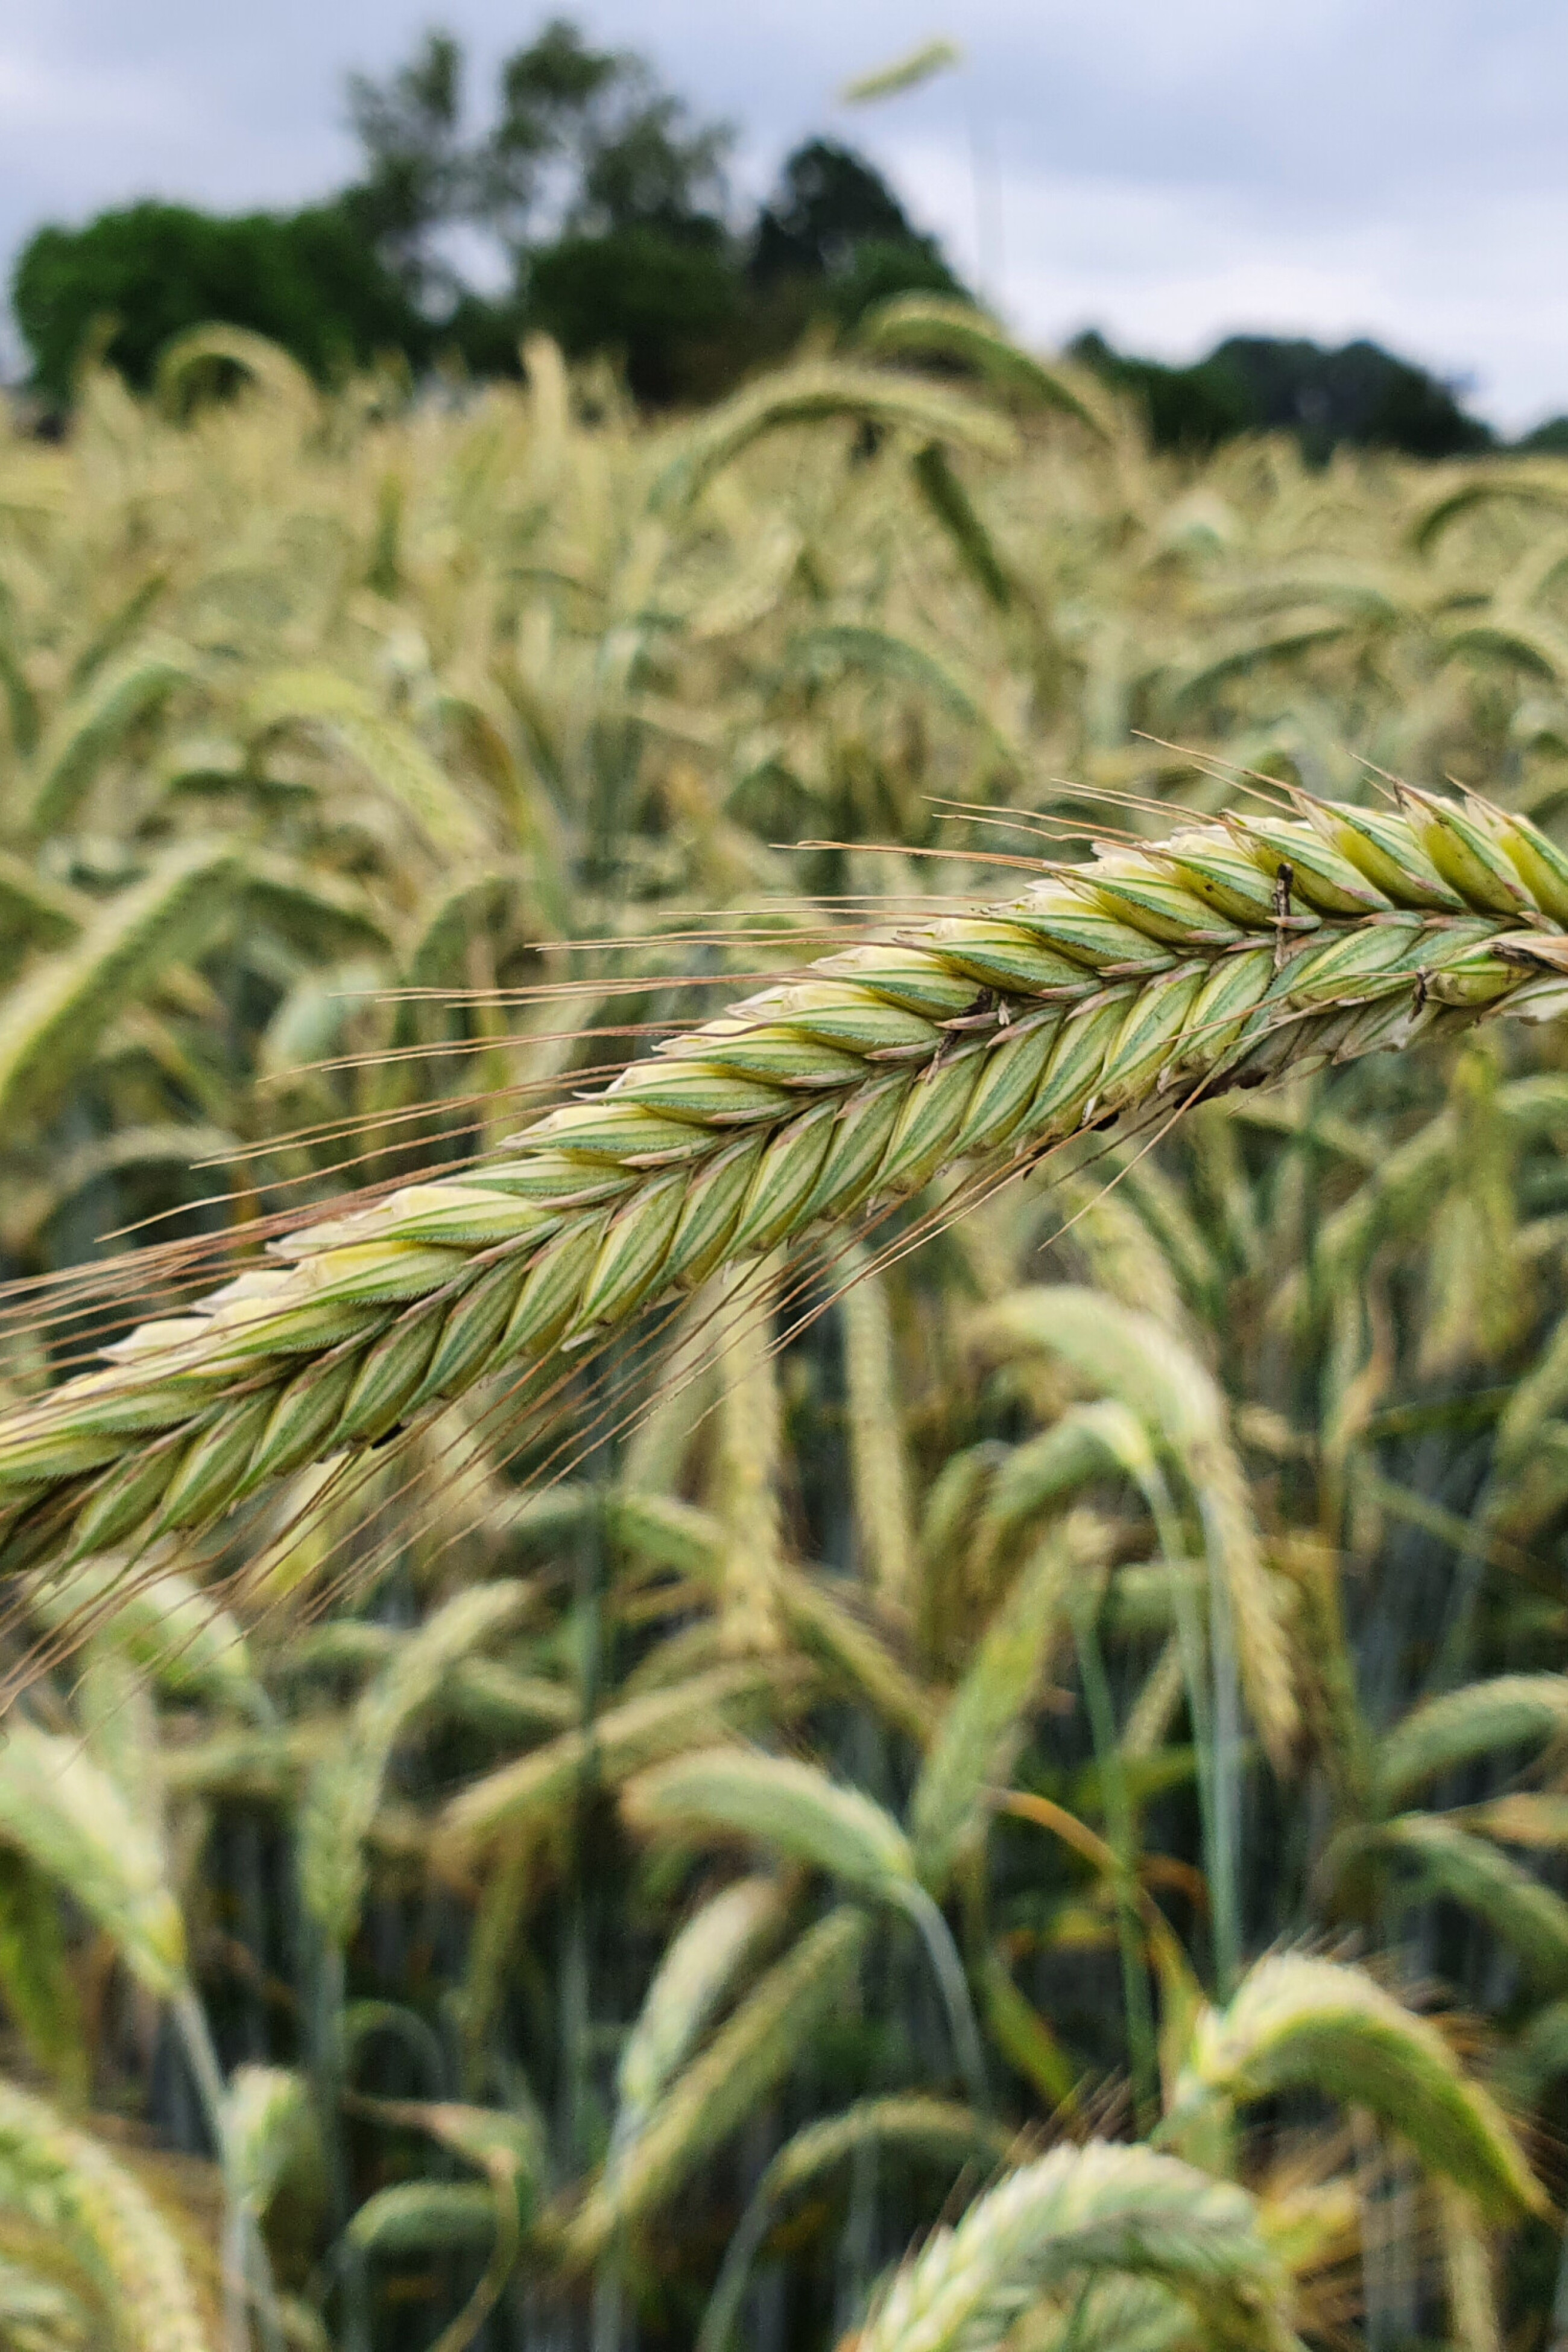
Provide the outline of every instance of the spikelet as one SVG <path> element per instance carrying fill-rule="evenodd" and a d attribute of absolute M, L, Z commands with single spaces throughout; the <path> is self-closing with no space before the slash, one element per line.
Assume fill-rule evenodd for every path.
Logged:
<path fill-rule="evenodd" d="M 518 1938 L 540 1875 L 536 1842 L 526 1828 L 500 1843 L 479 1896 L 460 1987 L 453 1997 L 453 2010 L 461 2038 L 465 2089 L 472 2089 L 479 2078 L 488 2038 L 505 1995 L 515 1959 Z"/>
<path fill-rule="evenodd" d="M 91 2323 L 80 2296 L 5 2255 L 0 2257 L 0 2336 L 10 2352 L 86 2352 L 91 2339 Z"/>
<path fill-rule="evenodd" d="M 236 1618 L 185 1572 L 173 1567 L 151 1572 L 127 1554 L 87 1556 L 60 1575 L 35 1580 L 28 1593 L 29 1615 L 52 1633 L 88 1624 L 105 1633 L 145 1675 L 172 1694 L 198 1693 L 254 1714 L 261 1700 L 243 1632 Z"/>
<path fill-rule="evenodd" d="M 1195 2332 L 1191 2305 L 1162 2286 L 1149 2280 L 1107 2274 L 1039 2305 L 1020 2322 L 1008 2339 L 1008 2352 L 1198 2352 L 1203 2338 Z"/>
<path fill-rule="evenodd" d="M 168 854 L 146 877 L 117 896 L 73 943 L 37 964 L 0 1006 L 0 1113 L 8 1122 L 55 1099 L 95 1046 L 105 1027 L 132 994 L 180 957 L 197 949 L 224 911 L 241 861 L 235 844 L 190 843 Z"/>
<path fill-rule="evenodd" d="M 768 2193 L 780 2199 L 795 2194 L 868 2144 L 897 2145 L 942 2161 L 984 2161 L 993 2168 L 1005 2164 L 1016 2151 L 1016 2137 L 1005 2127 L 955 2102 L 914 2094 L 863 2100 L 846 2111 L 800 2129 L 781 2147 L 767 2168 Z"/>
<path fill-rule="evenodd" d="M 1127 1714 L 1121 1743 L 1123 1756 L 1130 1760 L 1152 1757 L 1166 1745 L 1172 1726 L 1185 1696 L 1185 1671 L 1179 1637 L 1173 1634 L 1166 1640 Z"/>
<path fill-rule="evenodd" d="M 1158 1465 L 1148 1432 L 1133 1413 L 1112 1398 L 1070 1407 L 1047 1430 L 1008 1450 L 973 1514 L 971 1556 L 977 1575 L 1012 1545 L 1036 1517 L 1049 1512 L 1110 1467 L 1124 1470 L 1143 1481 L 1159 1477 Z"/>
<path fill-rule="evenodd" d="M 1454 1179 L 1439 1199 L 1429 1246 L 1430 1309 L 1424 1321 L 1417 1367 L 1420 1377 L 1430 1381 L 1469 1366 L 1496 1363 L 1517 1338 L 1527 1308 L 1515 1206 L 1518 1138 L 1510 1123 L 1498 1116 L 1500 1074 L 1490 1038 L 1476 1038 L 1457 1058 L 1449 1094 L 1455 1131 Z"/>
<path fill-rule="evenodd" d="M 500 2298 L 521 2250 L 524 2213 L 531 2213 L 544 2161 L 543 2132 L 531 2107 L 520 2112 L 478 2107 L 453 2101 L 376 2100 L 375 2111 L 385 2122 L 428 2133 L 451 2153 L 486 2173 L 491 2221 L 488 2261 L 467 2303 L 444 2331 L 437 2352 L 463 2352 Z M 384 2206 L 377 2227 L 363 2222 L 356 2213 L 348 2239 L 357 2254 L 384 2249 L 388 2236 L 409 2233 L 419 2204 L 408 2197 L 394 2221 Z M 458 2222 L 459 2210 L 447 2201 L 447 2223 Z M 426 2230 L 432 2218 L 427 2202 L 423 2212 Z M 406 2190 L 443 2184 L 404 2184 Z"/>
<path fill-rule="evenodd" d="M 627 1491 L 667 1496 L 679 1489 L 683 1462 L 693 1434 L 711 1398 L 713 1384 L 713 1346 L 710 1322 L 716 1299 L 701 1289 L 690 1298 L 661 1355 L 658 1389 L 626 1441 L 621 1477 Z"/>
<path fill-rule="evenodd" d="M 780 1605 L 795 1645 L 820 1666 L 829 1683 L 837 1683 L 915 1741 L 924 1743 L 931 1732 L 931 1707 L 926 1692 L 854 1605 L 857 1596 L 841 1586 L 837 1592 L 825 1572 L 784 1568 L 780 1576 Z"/>
<path fill-rule="evenodd" d="M 1425 1215 L 1428 1203 L 1452 1170 L 1455 1137 L 1452 1115 L 1445 1110 L 1388 1152 L 1348 1200 L 1325 1217 L 1315 1238 L 1312 1282 L 1302 1266 L 1290 1267 L 1268 1307 L 1269 1319 L 1279 1327 L 1305 1332 L 1311 1314 L 1322 1312 L 1322 1302 L 1352 1293 L 1363 1280 L 1378 1244 L 1391 1233 L 1406 1231 Z"/>
<path fill-rule="evenodd" d="M 447 859 L 474 855 L 484 845 L 483 832 L 473 807 L 415 735 L 378 709 L 363 689 L 332 670 L 314 669 L 279 672 L 261 679 L 252 690 L 247 716 L 250 729 L 258 738 L 287 727 L 306 728 L 328 737 L 375 779 L 394 805 L 402 807 L 436 851 Z"/>
<path fill-rule="evenodd" d="M 172 646 L 163 648 L 145 647 L 108 667 L 58 712 L 33 761 L 32 792 L 26 819 L 28 833 L 38 838 L 68 825 L 100 768 L 138 722 L 149 715 L 193 674 L 194 661 L 184 650 Z"/>
<path fill-rule="evenodd" d="M 890 429 L 910 428 L 921 436 L 992 456 L 1006 456 L 1016 444 L 1006 422 L 960 394 L 890 373 L 816 362 L 775 373 L 716 406 L 682 436 L 682 445 L 654 486 L 653 505 L 669 509 L 691 502 L 722 468 L 764 435 L 794 425 L 838 417 Z"/>
<path fill-rule="evenodd" d="M 1090 373 L 1021 352 L 984 311 L 966 302 L 940 295 L 917 293 L 896 297 L 877 306 L 858 323 L 855 339 L 858 347 L 879 354 L 916 353 L 958 362 L 1029 404 L 1069 414 L 1101 439 L 1112 438 L 1115 420 L 1098 383 Z M 932 42 L 892 71 L 899 77 L 932 60 L 957 61 L 951 43 Z M 883 94 L 905 83 L 885 75 L 866 78 L 842 93 L 847 100 Z"/>
<path fill-rule="evenodd" d="M 688 1754 L 641 1776 L 627 1788 L 623 1802 L 628 1817 L 640 1830 L 713 1832 L 763 1843 L 792 1859 L 837 1877 L 848 1889 L 876 1898 L 900 1900 L 915 1885 L 916 1871 L 910 1845 L 896 1821 L 864 1792 L 834 1781 L 815 1767 L 796 1759 L 732 1748 L 717 1748 Z"/>
<path fill-rule="evenodd" d="M 498 2230 L 495 2201 L 489 2188 L 475 2183 L 411 2180 L 375 2191 L 356 2209 L 345 2235 L 357 2254 L 382 2259 L 489 2250 Z"/>
<path fill-rule="evenodd" d="M 1049 1205 L 1067 1229 L 1074 1253 L 1084 1261 L 1094 1286 L 1126 1305 L 1149 1314 L 1177 1335 L 1187 1326 L 1180 1286 L 1166 1251 L 1132 1203 L 1126 1181 L 1109 1185 L 1101 1170 L 1096 1170 L 1066 1171 L 1053 1187 Z"/>
<path fill-rule="evenodd" d="M 1550 1018 L 1568 1004 L 1568 948 L 1554 914 L 1498 911 L 1490 884 L 1457 916 L 1402 908 L 1302 825 L 1248 816 L 1187 835 L 1180 884 L 1159 848 L 1051 868 L 1016 902 L 836 955 L 637 1062 L 605 1094 L 556 1109 L 471 1177 L 409 1186 L 358 1214 L 305 1228 L 275 1246 L 283 1264 L 247 1273 L 182 1314 L 115 1344 L 107 1365 L 0 1419 L 0 1496 L 17 1517 L 1 1558 L 30 1563 L 58 1549 L 99 1549 L 174 1526 L 205 1526 L 273 1475 L 372 1442 L 481 1376 L 609 1329 L 681 1285 L 920 1186 L 962 1161 L 992 1177 L 1026 1165 L 1086 1126 L 1209 1087 L 1260 1081 L 1289 1064 L 1352 1057 L 1502 1008 Z M 1258 901 L 1244 921 L 1218 920 L 1194 887 L 1210 870 L 1257 874 Z M 1289 1697 L 1266 1668 L 1262 1619 L 1247 1639 L 1259 1730 L 1282 1739 Z M 1528 865 L 1526 821 L 1491 812 L 1496 857 Z M 1438 803 L 1425 829 L 1459 823 Z"/>
<path fill-rule="evenodd" d="M 450 2153 L 506 2185 L 515 2203 L 531 2205 L 546 2163 L 543 2126 L 529 2099 L 511 2108 L 488 2107 L 454 2100 L 410 2100 L 377 2098 L 373 2110 L 384 2123 L 426 2134 Z"/>
<path fill-rule="evenodd" d="M 0 1748 L 0 1839 L 16 1848 L 103 1928 L 136 1978 L 159 1998 L 174 1996 L 185 1982 L 186 1949 L 183 1918 L 167 1880 L 162 1841 L 144 1808 L 134 1808 L 121 1786 L 79 1740 L 12 1718 Z"/>
<path fill-rule="evenodd" d="M 1414 1708 L 1381 1740 L 1376 1755 L 1373 1779 L 1375 1796 L 1382 1807 L 1395 1807 L 1427 1783 L 1488 1752 L 1561 1738 L 1568 1728 L 1568 1675 L 1543 1673 L 1500 1675 L 1442 1695 Z"/>
<path fill-rule="evenodd" d="M 741 2306 L 751 2265 L 782 2205 L 863 2149 L 888 2146 L 948 2169 L 981 2161 L 990 2169 L 1006 2163 L 1014 2145 L 1011 2134 L 958 2104 L 919 2095 L 862 2099 L 847 2111 L 799 2129 L 773 2157 L 732 2238 L 703 2317 L 695 2352 L 726 2352 Z"/>
<path fill-rule="evenodd" d="M 776 1698 L 788 1678 L 776 1664 L 736 1662 L 626 1700 L 596 1717 L 592 1725 L 563 1734 L 510 1764 L 471 1782 L 450 1801 L 440 1820 L 439 1840 L 442 1849 L 459 1860 L 503 1833 L 514 1834 L 550 1820 L 575 1798 L 584 1772 L 590 1769 L 602 1785 L 615 1786 L 662 1756 L 719 1735 L 727 1722 Z"/>
<path fill-rule="evenodd" d="M 1568 1990 L 1568 1901 L 1482 1837 L 1442 1815 L 1415 1813 L 1399 1816 L 1362 1838 L 1346 1840 L 1352 1852 L 1405 1864 L 1415 1873 L 1408 1885 L 1390 1892 L 1393 1909 L 1439 1894 L 1470 1911 L 1517 1954 L 1527 1973 L 1544 1992 Z M 1333 1849 L 1323 1858 L 1326 1869 L 1333 1859 Z"/>
<path fill-rule="evenodd" d="M 963 1969 L 943 1916 L 918 1873 L 914 1850 L 897 1821 L 861 1790 L 842 1785 L 805 1762 L 736 1748 L 717 1748 L 679 1758 L 633 1782 L 624 1802 L 628 1818 L 642 1829 L 709 1831 L 763 1842 L 792 1860 L 835 1876 L 847 1891 L 899 1907 L 911 1921 L 921 1937 L 947 2015 L 956 2059 L 975 2105 L 984 2104 L 984 2069 L 978 2032 Z"/>
<path fill-rule="evenodd" d="M 1288 2343 L 1285 2282 L 1258 2231 L 1255 2203 L 1245 2191 L 1142 2147 L 1092 2142 L 1082 2147 L 1064 2147 L 1018 2170 L 972 2206 L 955 2228 L 940 2230 L 879 2296 L 858 2342 L 862 2352 L 990 2352 L 1030 2305 L 1070 2280 L 1106 2272 L 1135 2274 L 1163 2284 L 1187 2301 L 1202 2322 L 1205 2345 L 1279 2347 Z"/>
<path fill-rule="evenodd" d="M 222 2111 L 222 2137 L 226 2164 L 233 2194 L 251 2215 L 263 2218 L 288 2174 L 316 2158 L 320 2143 L 307 2084 L 299 2073 L 278 2066 L 247 2063 L 236 2067 L 229 2080 Z"/>

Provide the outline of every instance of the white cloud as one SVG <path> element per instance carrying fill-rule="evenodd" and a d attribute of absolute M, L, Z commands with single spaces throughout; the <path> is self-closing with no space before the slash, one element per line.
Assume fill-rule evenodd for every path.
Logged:
<path fill-rule="evenodd" d="M 168 127 L 171 111 L 166 89 L 158 77 L 128 70 L 94 71 L 90 67 L 68 68 L 20 53 L 0 51 L 0 135 L 31 141 L 42 134 L 67 133 L 76 137 L 108 128 L 118 133 L 156 132 Z"/>

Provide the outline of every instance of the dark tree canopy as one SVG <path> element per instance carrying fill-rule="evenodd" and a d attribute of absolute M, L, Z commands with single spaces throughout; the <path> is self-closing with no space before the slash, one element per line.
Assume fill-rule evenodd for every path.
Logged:
<path fill-rule="evenodd" d="M 1310 456 L 1321 458 L 1340 444 L 1392 448 L 1432 459 L 1489 446 L 1492 437 L 1487 427 L 1463 412 L 1450 386 L 1364 339 L 1331 350 L 1310 341 L 1237 336 L 1220 344 L 1208 363 L 1236 379 L 1251 416 L 1266 429 L 1297 432 Z"/>
<path fill-rule="evenodd" d="M 748 277 L 761 293 L 804 295 L 806 304 L 849 325 L 876 301 L 915 291 L 951 293 L 963 291 L 934 238 L 915 229 L 894 192 L 868 161 L 837 142 L 816 138 L 786 157 L 774 194 L 759 214 L 751 241 Z"/>
<path fill-rule="evenodd" d="M 23 250 L 14 277 L 11 299 L 34 360 L 36 385 L 53 403 L 68 401 L 75 365 L 95 332 L 107 332 L 105 353 L 138 387 L 150 383 L 159 352 L 173 337 L 194 326 L 216 320 L 251 329 L 284 345 L 319 377 L 366 362 L 388 349 L 417 350 L 420 327 L 395 277 L 379 262 L 343 208 L 328 205 L 289 216 L 262 214 L 219 219 L 183 206 L 147 202 L 102 215 L 81 229 L 42 228 Z"/>
<path fill-rule="evenodd" d="M 1330 350 L 1306 340 L 1231 337 L 1194 367 L 1179 368 L 1122 354 L 1092 331 L 1077 339 L 1072 354 L 1110 383 L 1133 394 L 1143 404 L 1156 447 L 1205 450 L 1244 432 L 1294 433 L 1310 460 L 1322 463 L 1340 446 L 1388 448 L 1428 459 L 1476 451 L 1492 445 L 1490 429 L 1463 410 L 1450 386 L 1367 340 Z"/>
<path fill-rule="evenodd" d="M 739 333 L 746 289 L 727 222 L 723 164 L 731 136 L 724 125 L 700 121 L 635 53 L 593 47 L 569 20 L 556 17 L 500 63 L 489 127 L 465 136 L 462 53 L 449 34 L 431 34 L 413 60 L 378 84 L 358 77 L 351 87 L 351 115 L 365 153 L 365 173 L 347 200 L 382 257 L 471 365 L 489 370 L 531 326 L 554 333 L 573 356 L 608 351 L 626 366 L 632 389 L 652 402 L 723 386 L 722 351 Z M 452 283 L 439 261 L 439 233 L 463 224 L 495 239 L 510 276 L 510 291 L 489 304 Z"/>
<path fill-rule="evenodd" d="M 894 193 L 871 164 L 837 142 L 816 138 L 799 147 L 784 161 L 776 192 L 760 214 L 753 237 L 751 268 L 755 281 L 765 284 L 784 277 L 827 278 L 850 267 L 858 248 L 867 242 L 898 245 L 921 242 Z"/>
<path fill-rule="evenodd" d="M 563 155 L 573 133 L 616 78 L 620 62 L 615 53 L 593 50 L 571 23 L 560 18 L 550 21 L 533 43 L 510 54 L 502 63 L 499 76 L 497 120 L 476 151 L 473 186 L 476 211 L 515 249 L 525 240 L 544 188 L 549 167 Z"/>
<path fill-rule="evenodd" d="M 640 226 L 678 234 L 718 221 L 726 197 L 721 164 L 731 136 L 724 126 L 691 125 L 681 101 L 666 93 L 629 87 L 626 104 L 604 120 L 586 121 L 579 145 L 579 183 L 571 217 L 572 227 L 614 233 Z"/>
<path fill-rule="evenodd" d="M 411 60 L 381 81 L 355 75 L 349 85 L 349 115 L 364 153 L 364 172 L 348 199 L 387 259 L 413 277 L 428 268 L 431 232 L 463 222 L 490 232 L 517 257 L 533 244 L 563 236 L 606 235 L 645 226 L 674 231 L 722 215 L 726 199 L 722 165 L 731 137 L 725 125 L 701 122 L 635 52 L 594 48 L 570 21 L 557 17 L 500 63 L 489 127 L 468 136 L 464 124 L 464 59 L 453 35 L 432 31 Z"/>
<path fill-rule="evenodd" d="M 472 170 L 461 139 L 464 64 L 461 49 L 452 35 L 434 30 L 409 62 L 381 82 L 355 73 L 348 80 L 348 113 L 364 154 L 364 174 L 343 199 L 358 228 L 387 264 L 420 291 L 430 268 L 426 246 L 431 227 L 467 210 Z"/>
<path fill-rule="evenodd" d="M 568 236 L 534 257 L 530 278 L 529 320 L 556 339 L 571 358 L 610 351 L 625 367 L 627 384 L 638 399 L 656 404 L 710 396 L 724 389 L 731 373 L 742 287 L 722 246 L 690 236 L 674 236 L 657 227 L 635 225 L 596 236 Z"/>

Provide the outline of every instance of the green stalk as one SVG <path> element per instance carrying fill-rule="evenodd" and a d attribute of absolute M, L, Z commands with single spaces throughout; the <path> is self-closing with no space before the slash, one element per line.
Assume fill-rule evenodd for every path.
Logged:
<path fill-rule="evenodd" d="M 282 2352 L 283 2338 L 270 2263 L 257 2216 L 247 2209 L 234 2175 L 226 2118 L 225 2083 L 204 2011 L 195 1990 L 187 1986 L 175 1994 L 172 2006 L 177 2032 L 195 2079 L 199 2097 L 216 2147 L 226 2200 L 221 2263 L 226 2352 L 249 2352 L 248 2304 L 255 2301 L 265 2352 Z"/>
<path fill-rule="evenodd" d="M 1113 1704 L 1100 1643 L 1095 1610 L 1086 1603 L 1074 1610 L 1074 1632 L 1086 1704 L 1103 1797 L 1108 1839 L 1117 1860 L 1116 1909 L 1133 2104 L 1139 2134 L 1147 2137 L 1160 2119 L 1160 2082 L 1157 2037 L 1136 1896 L 1137 1836 L 1118 1737 Z"/>
<path fill-rule="evenodd" d="M 1241 1780 L 1240 1684 L 1229 1591 L 1225 1575 L 1222 1548 L 1205 1496 L 1199 1496 L 1200 1511 L 1204 1520 L 1208 1580 L 1210 1686 L 1213 1699 L 1209 1771 L 1211 1787 L 1209 1832 L 1211 1838 L 1210 1885 L 1215 1980 L 1220 2000 L 1227 2000 L 1235 1988 L 1240 1965 L 1239 1876 Z"/>
<path fill-rule="evenodd" d="M 1180 1568 L 1186 1548 L 1168 1486 L 1157 1465 L 1141 1481 L 1163 1555 L 1170 1565 L 1172 1601 L 1196 1757 L 1196 1780 L 1215 1978 L 1222 2000 L 1236 1979 L 1240 1951 L 1234 1849 L 1223 1831 L 1224 1801 L 1210 1701 L 1211 1668 L 1200 1612 Z M 1212 1543 L 1207 1548 L 1210 1589 L 1221 1572 Z"/>
<path fill-rule="evenodd" d="M 983 2114 L 988 2110 L 989 2096 L 981 2037 L 961 1957 L 941 1909 L 924 1887 L 915 1883 L 895 1888 L 892 1898 L 912 1921 L 920 1934 L 944 2007 L 956 2063 L 975 2110 Z"/>

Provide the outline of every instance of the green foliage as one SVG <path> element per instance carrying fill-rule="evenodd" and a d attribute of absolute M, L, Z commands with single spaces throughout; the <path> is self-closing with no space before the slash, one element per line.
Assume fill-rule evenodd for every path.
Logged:
<path fill-rule="evenodd" d="M 1288 432 L 1295 435 L 1310 462 L 1321 463 L 1340 446 L 1395 449 L 1425 459 L 1470 454 L 1490 446 L 1489 429 L 1464 412 L 1449 387 L 1364 339 L 1332 352 L 1306 341 L 1233 336 L 1195 365 L 1183 368 L 1118 353 L 1096 331 L 1080 334 L 1071 348 L 1076 361 L 1142 404 L 1154 445 L 1162 448 L 1204 450 L 1245 433 Z"/>
<path fill-rule="evenodd" d="M 422 351 L 428 332 L 343 206 L 329 203 L 294 214 L 216 217 L 180 205 L 148 201 L 99 215 L 82 229 L 47 226 L 36 232 L 18 257 L 10 291 L 14 310 L 34 360 L 35 380 L 44 397 L 63 406 L 69 401 L 77 364 L 96 345 L 139 387 L 152 383 L 159 355 L 169 342 L 191 328 L 219 320 L 274 339 L 324 382 L 393 350 Z"/>
<path fill-rule="evenodd" d="M 934 238 L 916 230 L 890 186 L 864 158 L 837 142 L 814 138 L 785 157 L 774 193 L 759 212 L 751 237 L 748 268 L 752 285 L 774 295 L 792 289 L 812 307 L 822 307 L 843 326 L 853 326 L 873 305 L 905 293 L 955 294 L 963 291 Z"/>
<path fill-rule="evenodd" d="M 572 358 L 605 352 L 617 359 L 637 398 L 654 404 L 688 402 L 721 388 L 734 363 L 728 351 L 743 321 L 743 289 L 734 262 L 719 238 L 675 235 L 657 226 L 637 224 L 598 235 L 573 235 L 532 253 L 529 266 L 530 323 L 554 338 Z"/>

